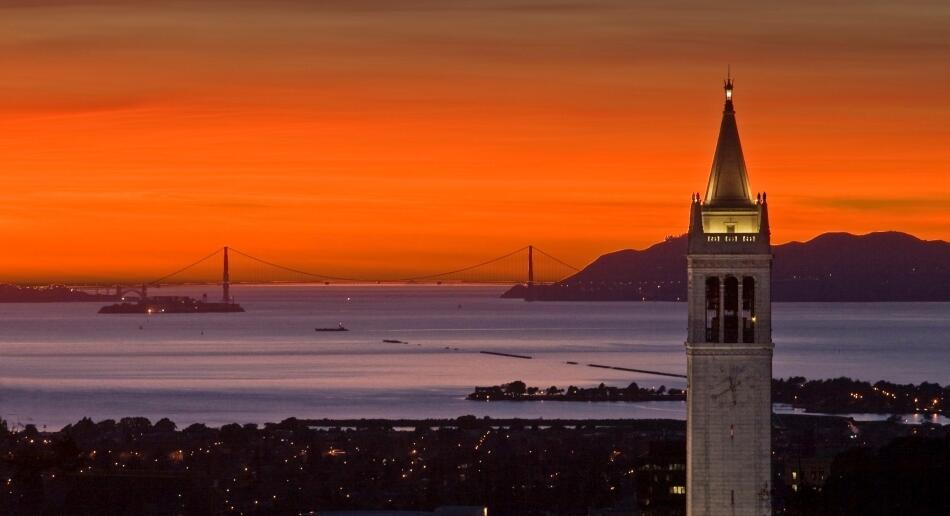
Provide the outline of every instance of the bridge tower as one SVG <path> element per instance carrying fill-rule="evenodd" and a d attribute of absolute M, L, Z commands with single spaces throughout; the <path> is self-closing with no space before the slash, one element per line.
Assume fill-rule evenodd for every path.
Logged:
<path fill-rule="evenodd" d="M 771 399 L 772 357 L 770 285 L 772 261 L 767 203 L 765 193 L 753 198 L 739 138 L 733 104 L 733 81 L 728 77 L 725 83 L 725 103 L 718 141 L 704 200 L 693 194 L 688 241 L 688 336 L 686 346 L 688 373 L 687 419 L 687 516 L 766 516 L 771 514 Z"/>
<path fill-rule="evenodd" d="M 229 265 L 228 248 L 226 245 L 223 249 L 223 277 L 222 281 L 223 297 L 223 303 L 231 303 L 230 291 Z"/>
<path fill-rule="evenodd" d="M 534 258 L 533 245 L 528 245 L 528 269 L 527 292 L 525 298 L 526 301 L 535 301 L 534 269 Z"/>

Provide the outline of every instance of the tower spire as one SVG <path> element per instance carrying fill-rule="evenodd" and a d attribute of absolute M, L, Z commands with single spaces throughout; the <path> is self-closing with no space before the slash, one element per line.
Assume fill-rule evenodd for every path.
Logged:
<path fill-rule="evenodd" d="M 727 69 L 727 77 L 724 82 L 725 104 L 714 158 L 706 191 L 705 204 L 710 207 L 733 208 L 753 207 L 754 203 L 740 142 L 733 104 L 734 81 L 731 76 L 731 69 Z"/>

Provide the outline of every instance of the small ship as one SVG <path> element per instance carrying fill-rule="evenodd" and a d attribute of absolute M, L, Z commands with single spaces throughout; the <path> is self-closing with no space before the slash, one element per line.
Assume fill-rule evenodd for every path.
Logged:
<path fill-rule="evenodd" d="M 130 300 L 122 299 L 120 303 L 104 306 L 98 312 L 102 314 L 159 314 L 166 313 L 170 314 L 191 313 L 232 313 L 245 311 L 242 306 L 234 302 L 230 295 L 230 287 L 228 257 L 228 248 L 224 247 L 224 253 L 222 289 L 222 300 L 218 302 L 208 302 L 206 294 L 201 300 L 185 296 L 147 296 L 147 285 L 141 285 L 141 298 Z"/>
<path fill-rule="evenodd" d="M 349 329 L 344 326 L 342 322 L 336 327 L 318 327 L 314 328 L 314 332 L 330 332 L 349 331 Z"/>

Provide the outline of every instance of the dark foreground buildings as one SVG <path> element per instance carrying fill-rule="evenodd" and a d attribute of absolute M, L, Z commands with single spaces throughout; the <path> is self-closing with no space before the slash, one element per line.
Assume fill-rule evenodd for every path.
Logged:
<path fill-rule="evenodd" d="M 287 421 L 262 427 L 230 425 L 217 429 L 196 425 L 180 430 L 165 419 L 154 424 L 140 417 L 95 423 L 86 419 L 52 434 L 30 427 L 14 432 L 0 430 L 0 515 L 95 515 L 318 514 L 322 511 L 385 510 L 432 511 L 441 506 L 486 506 L 491 516 L 573 515 L 636 516 L 685 515 L 685 424 L 680 421 L 538 421 L 486 420 L 469 417 L 446 421 Z M 950 441 L 947 428 L 936 425 L 910 426 L 891 422 L 857 423 L 838 417 L 784 416 L 773 418 L 773 507 L 776 514 L 803 515 L 950 514 L 946 485 L 950 485 Z"/>

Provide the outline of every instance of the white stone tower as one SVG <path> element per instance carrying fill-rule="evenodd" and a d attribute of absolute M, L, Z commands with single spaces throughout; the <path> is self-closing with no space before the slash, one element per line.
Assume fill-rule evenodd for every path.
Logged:
<path fill-rule="evenodd" d="M 771 399 L 772 357 L 770 284 L 772 259 L 766 195 L 752 196 L 739 138 L 732 101 L 733 83 L 728 78 L 725 83 L 725 106 L 715 155 L 704 200 L 694 193 L 691 209 L 688 248 L 688 338 L 686 344 L 688 368 L 687 425 L 687 516 L 762 516 L 771 514 Z"/>

